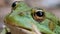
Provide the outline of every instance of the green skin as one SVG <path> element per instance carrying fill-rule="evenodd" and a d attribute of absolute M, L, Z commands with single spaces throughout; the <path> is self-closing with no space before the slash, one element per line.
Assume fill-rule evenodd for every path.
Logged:
<path fill-rule="evenodd" d="M 5 17 L 5 23 L 9 23 L 10 25 L 19 26 L 19 27 L 25 28 L 25 29 L 29 29 L 32 30 L 32 27 L 31 26 L 32 26 L 32 22 L 38 28 L 39 31 L 45 33 L 45 34 L 60 34 L 60 26 L 58 24 L 59 24 L 59 20 L 57 19 L 56 16 L 46 11 L 43 12 L 45 13 L 45 19 L 41 22 L 36 21 L 35 19 L 33 19 L 33 17 L 32 17 L 31 13 L 32 13 L 32 8 L 28 7 L 24 2 L 20 2 L 16 4 L 15 8 L 12 8 L 12 12 L 10 14 Z M 52 28 L 53 28 L 53 31 L 49 28 L 50 20 L 52 22 L 52 24 L 54 24 Z M 53 27 L 54 27 L 54 28 Z"/>

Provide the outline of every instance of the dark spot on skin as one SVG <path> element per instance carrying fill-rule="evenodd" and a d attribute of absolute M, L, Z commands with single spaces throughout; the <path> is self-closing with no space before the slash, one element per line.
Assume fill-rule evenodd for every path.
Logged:
<path fill-rule="evenodd" d="M 60 21 L 58 21 L 58 25 L 60 26 Z"/>
<path fill-rule="evenodd" d="M 7 32 L 6 34 L 11 34 L 11 32 Z"/>
<path fill-rule="evenodd" d="M 42 32 L 41 32 L 43 34 L 47 34 Z"/>

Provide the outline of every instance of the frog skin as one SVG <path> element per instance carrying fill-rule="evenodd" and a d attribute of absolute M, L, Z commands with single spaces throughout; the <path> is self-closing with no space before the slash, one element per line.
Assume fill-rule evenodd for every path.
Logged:
<path fill-rule="evenodd" d="M 45 34 L 60 34 L 60 27 L 59 23 L 60 23 L 59 19 L 53 14 L 43 9 L 39 8 L 32 8 L 28 6 L 28 5 L 21 1 L 18 1 L 14 2 L 12 6 L 12 10 L 11 13 L 6 16 L 4 21 L 6 21 L 4 22 L 10 25 L 16 26 L 20 28 L 26 29 L 27 30 L 32 31 L 33 27 L 32 29 L 32 24 L 33 24 L 37 27 L 40 32 L 42 32 L 42 34 L 44 33 Z"/>

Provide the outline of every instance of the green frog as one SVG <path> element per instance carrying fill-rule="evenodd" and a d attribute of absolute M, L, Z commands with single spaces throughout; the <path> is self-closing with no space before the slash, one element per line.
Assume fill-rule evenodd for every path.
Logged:
<path fill-rule="evenodd" d="M 32 8 L 27 5 L 27 4 L 22 1 L 17 1 L 12 4 L 12 9 L 11 13 L 10 13 L 6 16 L 4 20 L 6 24 L 7 24 L 21 28 L 25 29 L 29 31 L 32 31 L 33 30 L 32 25 L 33 24 L 36 26 L 39 31 L 43 34 L 60 34 L 60 23 L 59 25 L 60 22 L 58 18 L 53 14 L 49 12 L 44 9 L 40 8 Z"/>

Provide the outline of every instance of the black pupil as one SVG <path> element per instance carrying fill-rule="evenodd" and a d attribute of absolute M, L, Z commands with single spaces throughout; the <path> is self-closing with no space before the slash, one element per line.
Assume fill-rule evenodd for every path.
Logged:
<path fill-rule="evenodd" d="M 15 1 L 12 5 L 12 7 L 15 7 L 16 6 L 16 2 Z"/>
<path fill-rule="evenodd" d="M 44 16 L 44 12 L 39 11 L 35 13 L 37 14 L 36 15 L 40 17 Z"/>

